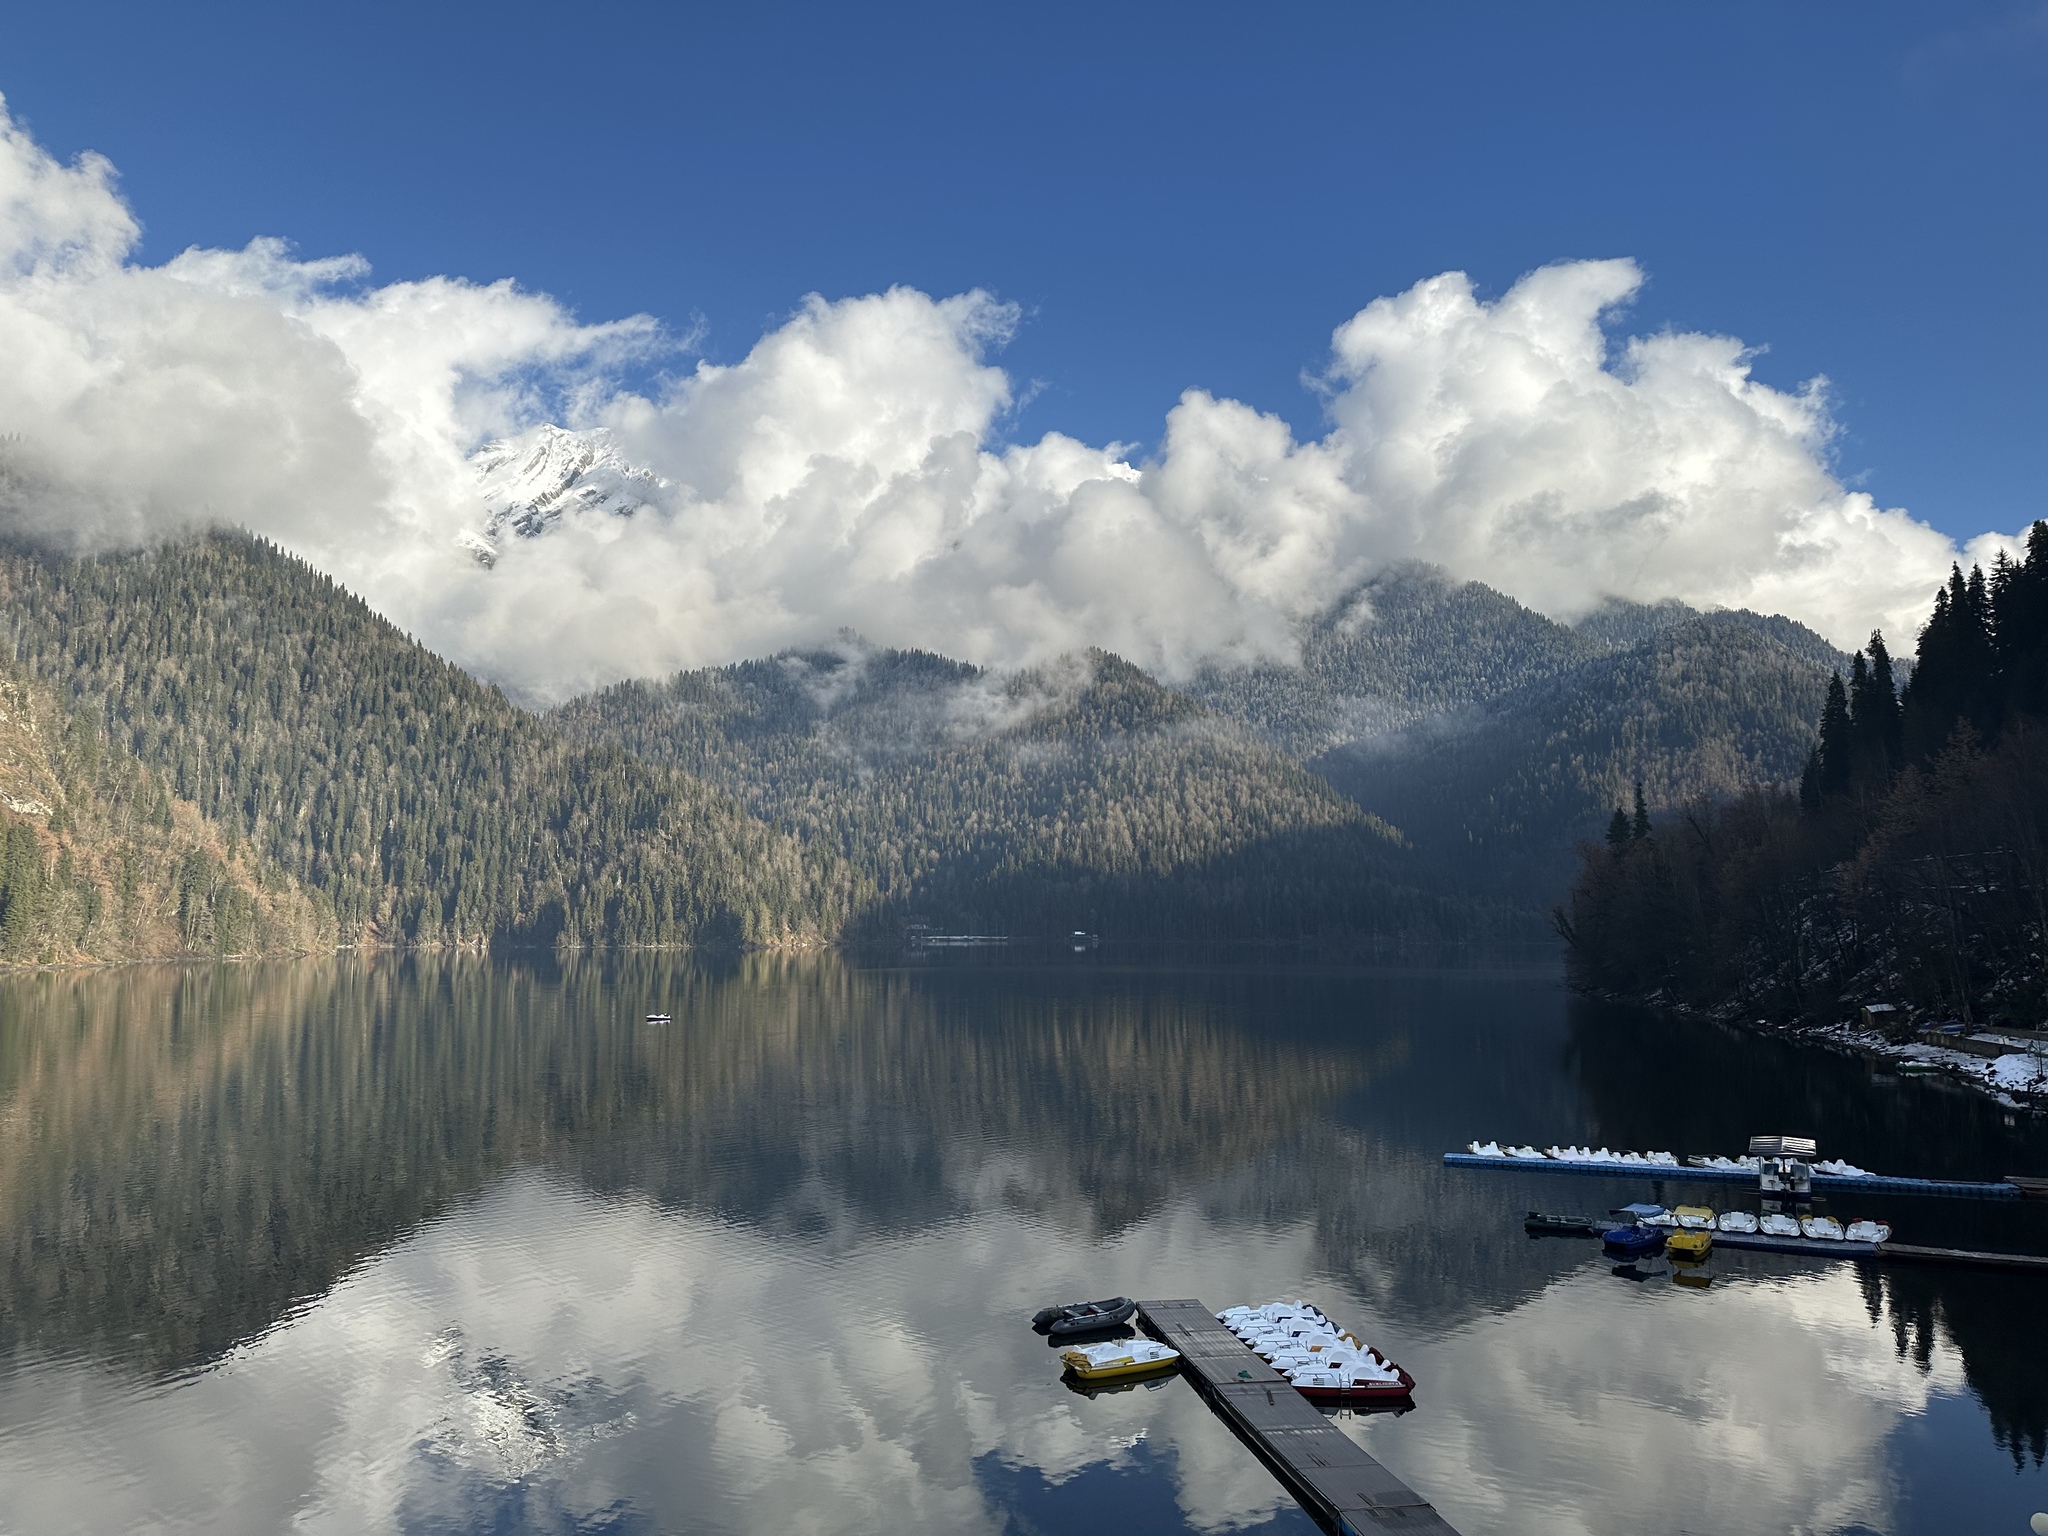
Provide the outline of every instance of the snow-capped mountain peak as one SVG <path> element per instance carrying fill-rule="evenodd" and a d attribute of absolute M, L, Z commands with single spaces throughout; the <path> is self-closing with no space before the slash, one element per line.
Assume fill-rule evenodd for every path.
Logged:
<path fill-rule="evenodd" d="M 606 428 L 572 431 L 546 424 L 516 438 L 496 440 L 483 446 L 469 458 L 487 509 L 482 524 L 461 539 L 487 565 L 495 560 L 505 536 L 538 537 L 567 515 L 602 514 L 628 518 L 650 505 L 667 483 L 644 467 L 633 465 L 620 455 Z"/>

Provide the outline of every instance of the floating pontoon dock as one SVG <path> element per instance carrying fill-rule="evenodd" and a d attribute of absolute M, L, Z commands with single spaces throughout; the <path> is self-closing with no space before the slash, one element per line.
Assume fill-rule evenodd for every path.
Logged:
<path fill-rule="evenodd" d="M 1492 1157 L 1460 1152 L 1443 1154 L 1446 1166 L 1523 1172 L 1710 1183 L 1749 1188 L 1760 1187 L 1759 1175 L 1750 1170 L 1652 1164 L 1644 1162 L 1586 1162 L 1541 1158 Z M 2023 1191 L 2013 1181 L 1983 1182 L 1936 1180 L 1876 1175 L 1849 1177 L 1814 1172 L 1811 1177 L 1812 1189 L 1979 1199 L 2018 1199 Z"/>
<path fill-rule="evenodd" d="M 1714 1230 L 1711 1235 L 1715 1248 L 1773 1252 L 1831 1259 L 1848 1259 L 1887 1263 L 1908 1263 L 1995 1269 L 2041 1274 L 2048 1273 L 2048 1256 L 2001 1253 L 1919 1246 L 1892 1242 L 1872 1243 Z M 1533 1236 L 1581 1236 L 1601 1239 L 1617 1224 L 1588 1220 L 1578 1231 L 1557 1227 L 1532 1231 Z"/>
<path fill-rule="evenodd" d="M 1312 1405 L 1281 1375 L 1228 1331 L 1200 1299 L 1139 1301 L 1137 1318 L 1149 1333 L 1181 1353 L 1185 1371 L 1211 1405 L 1317 1521 L 1338 1536 L 1364 1536 L 1373 1532 L 1415 1533 L 1419 1536 L 1457 1536 L 1432 1505 L 1404 1484 Z"/>
<path fill-rule="evenodd" d="M 1761 1233 L 1750 1234 L 1715 1230 L 1711 1234 L 1714 1247 L 1835 1258 L 1877 1259 L 1883 1255 L 1883 1246 L 1875 1243 L 1795 1237 Z"/>
<path fill-rule="evenodd" d="M 1877 1258 L 1890 1262 L 1903 1262 L 2048 1273 L 2048 1256 L 2000 1253 L 1925 1247 L 1887 1242 L 1877 1246 Z"/>

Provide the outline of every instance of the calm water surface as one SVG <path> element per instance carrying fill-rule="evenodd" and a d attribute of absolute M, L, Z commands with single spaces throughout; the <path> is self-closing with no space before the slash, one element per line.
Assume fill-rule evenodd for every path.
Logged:
<path fill-rule="evenodd" d="M 1526 1239 L 1525 1209 L 1594 1210 L 1653 1192 L 1646 1183 L 1445 1170 L 1440 1154 L 1477 1136 L 1737 1152 L 1752 1130 L 1814 1133 L 1825 1152 L 1889 1171 L 1986 1177 L 2048 1170 L 2048 1134 L 1980 1099 L 1875 1073 L 1860 1061 L 1582 1004 L 1539 977 L 1059 966 L 860 970 L 839 960 L 639 958 L 568 964 L 391 961 L 27 976 L 0 985 L 0 1532 L 1118 1532 L 1313 1531 L 1309 1521 L 1182 1382 L 1081 1397 L 1023 1320 L 1045 1302 L 1122 1292 L 1227 1302 L 1306 1294 L 1377 1342 L 1421 1380 L 1415 1412 L 1344 1422 L 1464 1532 L 2019 1532 L 2048 1501 L 2048 1285 L 2005 1276 L 1722 1255 L 1703 1286 L 1616 1277 L 1588 1241 Z M 2048 1209 L 1893 1198 L 1879 1205 L 1908 1241 L 2048 1251 Z"/>

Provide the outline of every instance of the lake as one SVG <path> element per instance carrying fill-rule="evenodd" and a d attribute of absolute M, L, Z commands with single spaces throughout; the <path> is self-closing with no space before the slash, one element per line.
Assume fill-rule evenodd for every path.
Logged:
<path fill-rule="evenodd" d="M 2048 1500 L 2048 1284 L 2025 1277 L 1723 1253 L 1701 1274 L 1618 1277 L 1590 1241 L 1525 1237 L 1525 1210 L 1593 1211 L 1653 1195 L 1650 1183 L 1444 1168 L 1440 1155 L 1475 1138 L 1737 1153 L 1753 1131 L 1813 1134 L 1824 1153 L 1882 1171 L 1981 1178 L 2048 1171 L 2048 1131 L 1983 1099 L 1828 1052 L 1576 1000 L 1547 975 L 1069 963 L 861 967 L 835 957 L 427 957 L 19 975 L 0 984 L 0 1532 L 66 1532 L 1313 1532 L 1312 1523 L 1182 1381 L 1082 1396 L 1026 1321 L 1043 1304 L 1111 1295 L 1314 1299 L 1418 1377 L 1415 1410 L 1341 1422 L 1463 1532 L 2021 1532 Z M 1890 1197 L 1827 1208 L 1888 1217 L 1906 1242 L 2048 1252 L 2048 1207 Z"/>

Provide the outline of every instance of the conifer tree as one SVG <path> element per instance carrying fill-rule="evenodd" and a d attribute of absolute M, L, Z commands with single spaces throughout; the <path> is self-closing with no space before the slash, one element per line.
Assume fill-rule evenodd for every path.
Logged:
<path fill-rule="evenodd" d="M 1820 791 L 1823 797 L 1840 795 L 1849 789 L 1854 767 L 1854 745 L 1847 693 L 1841 676 L 1838 672 L 1831 675 L 1824 703 L 1819 732 Z"/>
<path fill-rule="evenodd" d="M 1610 850 L 1618 851 L 1627 845 L 1631 838 L 1631 821 L 1628 813 L 1624 808 L 1617 806 L 1606 831 L 1606 843 Z"/>
<path fill-rule="evenodd" d="M 1993 622 L 2004 701 L 2009 708 L 2028 714 L 2048 713 L 2048 522 L 2036 521 L 2030 529 L 2024 558 L 2017 562 L 2001 557 L 1991 584 Z"/>
<path fill-rule="evenodd" d="M 1852 757 L 1852 774 L 1860 764 L 1856 760 L 1867 749 L 1872 710 L 1869 696 L 1871 692 L 1871 676 L 1866 654 L 1860 650 L 1852 654 L 1850 674 L 1846 684 Z"/>
<path fill-rule="evenodd" d="M 1998 648 L 1993 634 L 1990 589 L 1980 566 L 1967 579 L 1954 564 L 1948 582 L 1936 596 L 1933 614 L 1921 633 L 1913 676 L 1904 703 L 1906 750 L 1913 761 L 1929 762 L 1945 747 L 1959 723 L 1971 725 L 1984 735 L 1996 731 Z"/>
<path fill-rule="evenodd" d="M 1638 780 L 1634 782 L 1633 795 L 1633 820 L 1631 830 L 1632 839 L 1640 841 L 1651 836 L 1651 825 L 1642 782 Z"/>
<path fill-rule="evenodd" d="M 1888 775 L 1903 765 L 1900 700 L 1892 662 L 1881 631 L 1873 630 L 1868 645 L 1870 679 L 1868 700 L 1865 706 L 1870 722 L 1867 728 L 1874 745 L 1880 750 Z"/>
<path fill-rule="evenodd" d="M 1889 658 L 1880 633 L 1873 632 L 1867 654 L 1861 650 L 1854 655 L 1848 691 L 1851 747 L 1850 778 L 1868 793 L 1882 793 L 1898 765 L 1899 709 Z"/>

